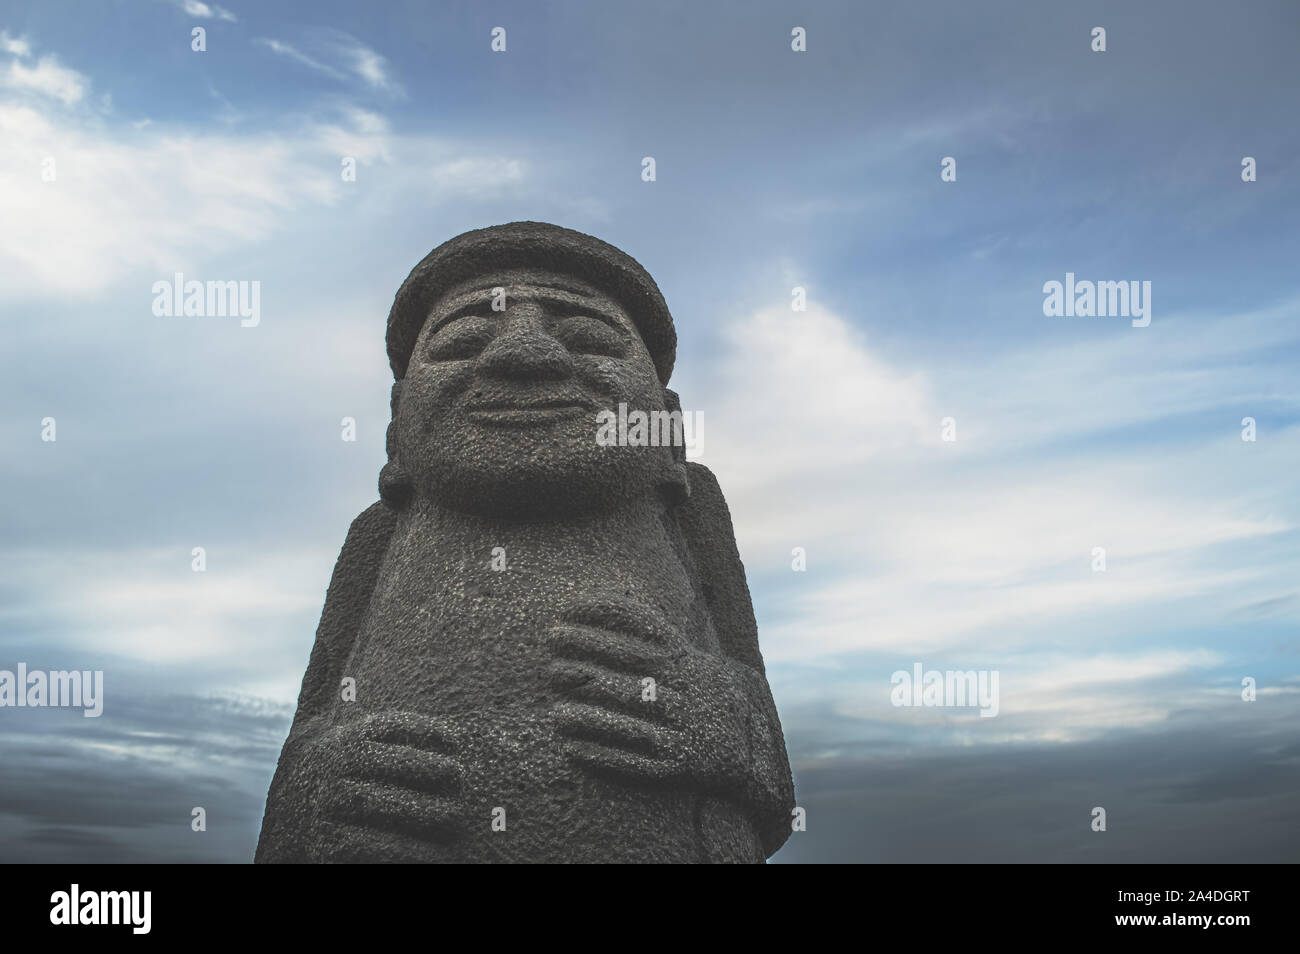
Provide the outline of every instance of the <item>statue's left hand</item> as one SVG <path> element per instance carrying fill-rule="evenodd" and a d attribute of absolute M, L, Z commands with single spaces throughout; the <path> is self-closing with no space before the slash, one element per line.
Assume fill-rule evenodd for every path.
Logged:
<path fill-rule="evenodd" d="M 631 601 L 588 601 L 567 610 L 550 630 L 551 682 L 564 698 L 552 708 L 553 722 L 570 758 L 593 772 L 644 783 L 688 786 L 697 790 L 744 797 L 752 789 L 749 722 L 751 705 L 747 675 L 727 658 L 697 648 L 654 609 Z"/>

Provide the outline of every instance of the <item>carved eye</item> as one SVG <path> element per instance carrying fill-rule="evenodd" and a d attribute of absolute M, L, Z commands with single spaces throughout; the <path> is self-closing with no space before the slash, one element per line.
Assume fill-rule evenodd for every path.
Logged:
<path fill-rule="evenodd" d="M 571 353 L 623 357 L 626 353 L 626 343 L 623 336 L 604 321 L 584 315 L 567 317 L 556 326 L 554 335 Z"/>
<path fill-rule="evenodd" d="M 493 339 L 493 327 L 490 319 L 474 316 L 467 316 L 451 322 L 436 332 L 428 350 L 429 359 L 436 361 L 466 360 L 476 357 Z"/>

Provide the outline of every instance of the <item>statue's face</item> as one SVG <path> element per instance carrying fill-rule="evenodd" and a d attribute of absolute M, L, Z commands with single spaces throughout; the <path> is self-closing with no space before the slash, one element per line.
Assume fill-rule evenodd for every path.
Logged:
<path fill-rule="evenodd" d="M 597 413 L 626 404 L 629 410 L 664 410 L 664 395 L 650 356 L 632 320 L 618 302 L 592 286 L 562 274 L 532 269 L 490 273 L 449 290 L 430 310 L 411 357 L 398 408 L 398 457 L 421 496 L 448 506 L 471 511 L 529 514 L 602 509 L 656 485 L 671 468 L 671 452 L 664 447 L 608 447 L 597 444 Z M 503 297 L 493 289 L 504 289 L 504 310 L 493 310 Z"/>

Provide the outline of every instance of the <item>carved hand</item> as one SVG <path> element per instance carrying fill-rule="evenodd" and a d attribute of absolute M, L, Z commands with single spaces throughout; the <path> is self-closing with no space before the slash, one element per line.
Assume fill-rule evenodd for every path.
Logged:
<path fill-rule="evenodd" d="M 567 610 L 550 630 L 551 680 L 565 698 L 553 707 L 554 723 L 570 757 L 591 771 L 635 781 L 691 786 L 697 790 L 764 802 L 766 759 L 754 759 L 754 722 L 757 717 L 753 679 L 762 677 L 723 657 L 696 648 L 654 609 L 634 602 L 592 602 Z M 653 701 L 644 698 L 650 693 L 645 679 L 653 679 Z"/>
<path fill-rule="evenodd" d="M 318 844 L 329 846 L 322 860 L 336 861 L 397 860 L 424 861 L 464 829 L 461 805 L 462 768 L 452 753 L 447 729 L 431 717 L 411 712 L 387 711 L 366 714 L 356 721 L 333 727 L 313 743 L 319 817 L 326 830 Z"/>

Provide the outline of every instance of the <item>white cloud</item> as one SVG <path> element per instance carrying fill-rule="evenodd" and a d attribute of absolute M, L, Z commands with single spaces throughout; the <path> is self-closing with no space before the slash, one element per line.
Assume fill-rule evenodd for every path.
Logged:
<path fill-rule="evenodd" d="M 266 47 L 275 53 L 301 64 L 336 78 L 342 78 L 344 74 L 319 60 L 305 54 L 289 44 L 272 38 L 258 38 L 254 42 Z"/>
<path fill-rule="evenodd" d="M 1001 744 L 1015 742 L 1075 742 L 1100 736 L 1112 731 L 1151 728 L 1167 722 L 1177 714 L 1216 708 L 1219 719 L 1228 715 L 1223 706 L 1229 695 L 1238 698 L 1239 688 L 1225 688 L 1212 671 L 1226 660 L 1222 653 L 1205 649 L 1139 649 L 1121 652 L 1064 652 L 1048 648 L 1006 656 L 989 665 L 988 659 L 958 655 L 923 664 L 925 671 L 977 671 L 990 669 L 998 671 L 996 717 L 981 717 L 979 707 L 895 706 L 892 700 L 892 673 L 897 667 L 910 672 L 913 663 L 884 663 L 855 667 L 851 672 L 820 672 L 813 690 L 782 685 L 780 696 L 790 704 L 796 726 L 812 704 L 819 713 L 816 730 L 824 736 L 852 739 L 875 736 L 909 740 L 912 745 L 930 752 L 943 745 Z M 833 715 L 829 723 L 822 720 L 827 709 Z"/>
<path fill-rule="evenodd" d="M 509 157 L 476 155 L 426 136 L 397 137 L 380 114 L 354 108 L 337 109 L 329 121 L 307 120 L 272 131 L 190 131 L 157 123 L 108 125 L 79 116 L 42 113 L 24 104 L 0 99 L 0 218 L 11 225 L 0 232 L 0 299 L 38 295 L 70 299 L 94 294 L 141 269 L 160 275 L 191 268 L 193 258 L 267 238 L 284 226 L 289 216 L 334 204 L 348 186 L 339 175 L 343 156 L 354 157 L 362 168 L 388 165 L 385 176 L 370 181 L 375 202 L 394 201 L 413 190 L 429 200 L 512 187 L 524 179 L 524 165 Z M 46 159 L 54 159 L 55 181 L 41 181 Z"/>
<path fill-rule="evenodd" d="M 396 94 L 401 94 L 401 88 L 390 76 L 387 60 L 375 51 L 359 43 L 346 52 L 353 71 L 371 87 Z"/>
<path fill-rule="evenodd" d="M 30 46 L 25 39 L 11 37 L 7 31 L 0 30 L 0 50 L 21 57 L 27 57 L 31 55 L 31 50 Z"/>
<path fill-rule="evenodd" d="M 181 0 L 181 9 L 188 15 L 206 19 L 215 18 L 230 22 L 237 22 L 236 14 L 218 5 L 205 3 L 200 0 Z"/>
<path fill-rule="evenodd" d="M 47 55 L 40 58 L 35 67 L 30 68 L 15 60 L 10 63 L 7 71 L 0 75 L 0 85 L 12 89 L 30 92 L 59 100 L 66 105 L 71 105 L 82 100 L 89 85 L 87 78 L 74 70 L 61 66 L 53 55 Z"/>
<path fill-rule="evenodd" d="M 390 150 L 393 138 L 387 120 L 379 114 L 353 107 L 342 110 L 338 121 L 314 124 L 311 128 L 311 134 L 327 151 L 339 156 L 350 156 L 365 164 L 381 161 L 386 163 L 392 160 Z M 471 160 L 470 165 L 480 168 L 478 164 Z"/>
<path fill-rule="evenodd" d="M 823 472 L 847 469 L 926 441 L 926 435 L 933 431 L 937 442 L 937 412 L 929 384 L 922 373 L 896 371 L 868 349 L 864 337 L 839 317 L 811 302 L 806 312 L 793 313 L 788 306 L 768 308 L 727 327 L 726 355 L 719 370 L 726 387 L 720 389 L 720 402 L 708 406 L 707 462 L 724 460 L 735 473 L 735 486 L 769 490 L 813 469 Z"/>
<path fill-rule="evenodd" d="M 209 250 L 266 237 L 276 226 L 276 216 L 303 204 L 332 202 L 335 187 L 323 158 L 316 165 L 306 144 L 276 136 L 229 136 L 156 131 L 151 126 L 121 138 L 71 124 L 59 124 L 27 108 L 0 104 L 0 130 L 8 145 L 0 171 L 0 216 L 19 225 L 0 234 L 0 272 L 13 294 L 38 291 L 63 296 L 94 293 L 127 269 L 144 267 L 164 272 L 179 266 L 199 245 Z M 41 164 L 47 155 L 56 161 L 57 180 L 41 182 Z"/>
<path fill-rule="evenodd" d="M 321 609 L 333 555 L 328 549 L 265 551 L 224 547 L 209 554 L 207 572 L 193 572 L 188 545 L 169 549 L 117 548 L 112 553 L 90 550 L 10 550 L 0 554 L 0 563 L 10 578 L 43 579 L 48 586 L 34 603 L 11 602 L 4 615 L 7 625 L 53 627 L 58 635 L 45 643 L 50 652 L 68 654 L 79 648 L 147 664 L 191 670 L 201 665 L 229 666 L 232 660 L 257 658 L 247 676 L 257 680 L 259 673 L 277 673 L 275 698 L 292 700 Z M 284 638 L 267 639 L 272 632 Z"/>
<path fill-rule="evenodd" d="M 332 39 L 309 44 L 310 54 L 289 43 L 273 38 L 257 38 L 254 42 L 283 57 L 338 80 L 348 81 L 355 77 L 360 78 L 368 88 L 397 96 L 405 95 L 403 89 L 392 77 L 389 63 L 385 57 L 341 31 L 332 31 Z"/>
<path fill-rule="evenodd" d="M 862 651 L 935 653 L 962 647 L 1004 651 L 1042 643 L 1045 635 L 1092 618 L 1111 637 L 1153 634 L 1227 619 L 1235 607 L 1290 591 L 1296 565 L 1270 555 L 1267 541 L 1300 523 L 1285 476 L 1300 470 L 1300 441 L 1276 432 L 1265 445 L 1241 442 L 1231 412 L 1218 436 L 1164 441 L 1156 447 L 1088 443 L 1088 437 L 1144 419 L 1157 421 L 1185 410 L 1230 407 L 1242 388 L 1266 387 L 1276 396 L 1295 392 L 1294 385 L 1231 357 L 1219 375 L 1180 375 L 1180 369 L 1200 367 L 1260 318 L 1255 347 L 1271 347 L 1294 323 L 1241 314 L 1188 327 L 1175 343 L 1139 335 L 1117 337 L 1074 354 L 1051 345 L 993 360 L 960 362 L 936 348 L 932 360 L 902 369 L 879 353 L 844 319 L 812 303 L 804 314 L 781 305 L 732 323 L 708 391 L 686 393 L 686 406 L 703 409 L 708 423 L 704 462 L 716 471 L 729 501 L 746 567 L 781 613 L 761 624 L 765 656 L 784 662 Z M 791 548 L 809 547 L 807 574 L 790 571 Z M 1107 572 L 1093 574 L 1090 555 L 1095 545 L 1107 548 Z M 940 420 L 957 417 L 958 442 L 940 441 Z M 1117 369 L 1101 387 L 1097 368 Z"/>

